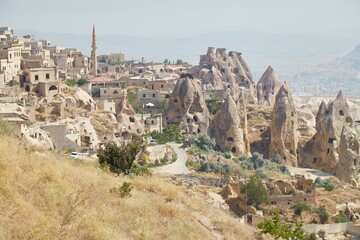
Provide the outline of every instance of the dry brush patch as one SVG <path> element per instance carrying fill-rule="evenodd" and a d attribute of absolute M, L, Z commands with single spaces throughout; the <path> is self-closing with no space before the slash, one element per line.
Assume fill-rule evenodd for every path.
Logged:
<path fill-rule="evenodd" d="M 198 221 L 191 215 L 191 211 L 198 211 L 210 218 L 227 239 L 236 239 L 240 233 L 244 236 L 249 236 L 254 233 L 254 229 L 245 225 L 235 224 L 234 219 L 220 210 L 212 207 L 206 203 L 200 193 L 192 194 L 183 186 L 177 186 L 166 179 L 158 176 L 146 177 L 118 177 L 110 173 L 102 171 L 99 167 L 75 161 L 69 158 L 65 158 L 48 151 L 39 152 L 33 149 L 27 149 L 15 138 L 4 136 L 0 136 L 0 230 L 0 239 L 147 239 L 214 239 L 209 230 L 200 225 Z M 133 188 L 130 197 L 121 198 L 118 194 L 111 193 L 110 189 L 121 186 L 124 181 L 132 183 Z"/>

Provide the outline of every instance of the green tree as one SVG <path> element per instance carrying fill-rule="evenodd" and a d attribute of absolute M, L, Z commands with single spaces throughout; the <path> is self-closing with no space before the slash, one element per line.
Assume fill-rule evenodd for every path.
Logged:
<path fill-rule="evenodd" d="M 273 219 L 266 219 L 257 226 L 261 229 L 261 233 L 266 234 L 268 233 L 277 239 L 281 238 L 284 239 L 290 239 L 305 240 L 306 238 L 304 235 L 302 228 L 302 224 L 297 224 L 294 226 L 290 224 L 281 223 L 280 216 L 278 212 L 274 215 Z"/>
<path fill-rule="evenodd" d="M 269 197 L 267 192 L 261 180 L 257 175 L 252 175 L 254 176 L 251 176 L 247 184 L 241 188 L 241 193 L 246 194 L 247 198 L 247 204 L 250 205 L 254 205 L 258 209 L 260 204 L 268 204 L 269 202 Z"/>
<path fill-rule="evenodd" d="M 142 105 L 141 104 L 138 100 L 137 95 L 135 92 L 129 91 L 127 93 L 127 100 L 128 100 L 130 104 L 133 108 L 136 113 L 141 113 L 142 109 Z"/>
<path fill-rule="evenodd" d="M 214 115 L 217 111 L 222 105 L 222 99 L 209 99 L 205 100 L 207 107 L 211 115 Z"/>
<path fill-rule="evenodd" d="M 166 58 L 167 59 L 164 59 L 163 63 L 166 64 L 170 64 L 170 60 Z"/>
<path fill-rule="evenodd" d="M 99 151 L 98 156 L 99 163 L 102 165 L 108 165 L 111 171 L 118 174 L 123 173 L 128 174 L 130 173 L 137 155 L 143 147 L 137 142 L 133 142 L 129 144 L 121 147 L 114 144 L 107 144 L 103 150 Z"/>
<path fill-rule="evenodd" d="M 183 64 L 183 60 L 181 59 L 177 59 L 176 64 L 179 65 Z"/>
<path fill-rule="evenodd" d="M 176 125 L 170 124 L 164 128 L 162 133 L 161 133 L 154 131 L 150 133 L 151 137 L 156 140 L 157 143 L 164 144 L 168 142 L 173 142 L 182 143 L 183 141 L 183 137 L 180 131 L 180 128 Z"/>
<path fill-rule="evenodd" d="M 304 211 L 310 211 L 310 206 L 308 204 L 300 202 L 296 203 L 290 208 L 294 209 L 294 215 L 300 216 L 303 210 Z"/>
<path fill-rule="evenodd" d="M 82 78 L 78 80 L 77 79 L 76 84 L 79 86 L 81 86 L 89 82 L 85 79 Z"/>
<path fill-rule="evenodd" d="M 328 222 L 329 218 L 329 214 L 324 205 L 320 205 L 320 207 L 318 209 L 318 213 L 320 220 L 321 224 L 324 224 Z"/>
<path fill-rule="evenodd" d="M 169 100 L 165 99 L 164 99 L 162 103 L 162 112 L 165 114 L 166 113 L 169 106 Z"/>

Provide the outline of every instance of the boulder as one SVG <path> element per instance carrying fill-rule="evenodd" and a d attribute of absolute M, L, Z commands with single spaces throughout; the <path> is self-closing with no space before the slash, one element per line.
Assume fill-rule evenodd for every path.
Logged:
<path fill-rule="evenodd" d="M 271 107 L 273 107 L 273 106 L 275 102 L 275 97 L 277 94 L 281 86 L 281 82 L 278 77 L 277 75 L 271 66 L 269 66 L 260 79 L 257 84 L 257 94 L 258 104 L 263 105 L 267 105 Z"/>
<path fill-rule="evenodd" d="M 175 124 L 180 126 L 182 133 L 191 134 L 207 133 L 208 127 L 209 127 L 210 115 L 206 105 L 205 99 L 201 90 L 200 83 L 189 74 L 183 74 L 176 84 L 170 98 L 169 105 L 166 115 L 167 124 Z"/>
<path fill-rule="evenodd" d="M 274 157 L 278 154 L 282 159 L 280 162 L 285 165 L 294 166 L 298 165 L 297 155 L 298 141 L 299 133 L 298 132 L 297 113 L 295 105 L 290 91 L 286 81 L 281 87 L 277 95 L 276 94 L 275 102 L 272 114 L 272 120 L 270 128 L 270 133 L 271 135 L 270 140 L 269 153 L 269 157 Z"/>
<path fill-rule="evenodd" d="M 347 123 L 352 123 L 352 118 L 350 115 L 347 102 L 341 90 L 335 100 L 331 101 L 328 106 L 325 102 L 321 102 L 316 118 L 316 134 L 308 141 L 304 147 L 300 158 L 303 165 L 321 170 L 330 173 L 335 173 L 337 167 L 339 156 L 338 150 L 339 150 L 340 141 L 343 128 Z"/>

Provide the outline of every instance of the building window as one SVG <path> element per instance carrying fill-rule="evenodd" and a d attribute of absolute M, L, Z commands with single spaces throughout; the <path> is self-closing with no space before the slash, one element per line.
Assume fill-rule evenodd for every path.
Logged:
<path fill-rule="evenodd" d="M 35 81 L 38 81 L 39 80 L 39 76 L 37 75 L 35 75 Z"/>
<path fill-rule="evenodd" d="M 146 94 L 143 94 L 143 98 L 147 97 L 146 96 Z"/>
<path fill-rule="evenodd" d="M 50 79 L 50 74 L 48 72 L 46 75 L 46 79 Z"/>
<path fill-rule="evenodd" d="M 106 90 L 104 90 L 104 94 L 106 94 Z"/>
<path fill-rule="evenodd" d="M 155 94 L 152 94 L 152 97 L 155 98 Z"/>
<path fill-rule="evenodd" d="M 161 85 L 161 89 L 162 88 L 165 86 Z"/>

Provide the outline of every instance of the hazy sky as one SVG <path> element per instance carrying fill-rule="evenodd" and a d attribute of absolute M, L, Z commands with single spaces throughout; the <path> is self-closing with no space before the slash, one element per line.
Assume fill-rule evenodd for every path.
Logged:
<path fill-rule="evenodd" d="M 173 37 L 186 36 L 212 32 L 240 30 L 263 32 L 290 33 L 295 33 L 312 35 L 333 36 L 341 35 L 345 37 L 360 38 L 360 0 L 354 0 L 216 0 L 84 0 L 0 0 L 0 25 L 10 25 L 14 30 L 16 35 L 16 29 L 27 29 L 51 32 L 70 33 L 81 33 L 90 34 L 93 22 L 95 22 L 98 34 L 111 34 L 156 37 Z"/>

